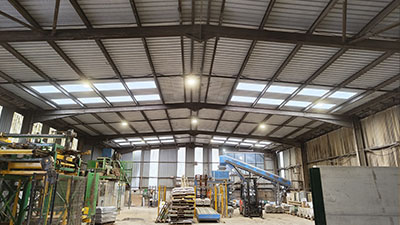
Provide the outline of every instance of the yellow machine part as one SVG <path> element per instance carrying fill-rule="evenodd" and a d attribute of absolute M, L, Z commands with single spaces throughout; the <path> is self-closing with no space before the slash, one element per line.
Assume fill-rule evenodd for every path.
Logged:
<path fill-rule="evenodd" d="M 45 174 L 48 172 L 46 171 L 33 171 L 35 170 L 27 171 L 20 171 L 16 170 L 12 171 L 6 170 L 2 170 L 1 169 L 0 174 L 5 175 L 16 175 L 31 176 L 35 174 Z"/>
<path fill-rule="evenodd" d="M 42 167 L 41 163 L 37 162 L 30 163 L 24 162 L 12 162 L 8 163 L 8 170 L 19 169 L 37 169 L 41 170 L 42 168 Z"/>
<path fill-rule="evenodd" d="M 5 150 L 0 150 L 0 155 L 31 155 L 33 154 L 33 150 L 31 149 L 3 149 Z"/>

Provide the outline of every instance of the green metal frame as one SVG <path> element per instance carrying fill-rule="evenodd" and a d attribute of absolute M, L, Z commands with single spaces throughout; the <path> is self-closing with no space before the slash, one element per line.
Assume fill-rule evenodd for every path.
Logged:
<path fill-rule="evenodd" d="M 323 192 L 321 182 L 320 168 L 310 168 L 310 178 L 312 194 L 312 198 L 314 209 L 315 224 L 318 225 L 326 225 L 326 218 L 324 206 Z"/>

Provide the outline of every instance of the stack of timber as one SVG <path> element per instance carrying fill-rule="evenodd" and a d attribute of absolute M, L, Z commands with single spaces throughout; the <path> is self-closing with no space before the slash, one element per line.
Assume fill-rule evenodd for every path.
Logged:
<path fill-rule="evenodd" d="M 178 188 L 174 188 L 171 193 L 172 197 L 171 205 L 169 211 L 168 211 L 171 225 L 172 224 L 192 224 L 193 222 L 194 213 L 195 205 L 195 192 L 193 187 L 182 187 Z"/>

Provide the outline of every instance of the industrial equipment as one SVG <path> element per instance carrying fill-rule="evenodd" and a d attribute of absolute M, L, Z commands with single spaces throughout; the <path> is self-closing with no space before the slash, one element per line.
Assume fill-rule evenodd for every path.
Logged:
<path fill-rule="evenodd" d="M 245 216 L 253 217 L 254 216 L 262 216 L 262 202 L 258 199 L 257 182 L 258 178 L 252 177 L 245 177 L 241 171 L 246 171 L 252 176 L 256 176 L 268 180 L 274 184 L 277 189 L 277 202 L 281 201 L 280 199 L 283 193 L 291 186 L 291 182 L 285 179 L 274 174 L 234 158 L 224 155 L 220 155 L 220 168 L 224 168 L 228 165 L 234 168 L 236 172 L 239 176 L 242 181 L 241 187 L 241 191 L 240 212 Z"/>

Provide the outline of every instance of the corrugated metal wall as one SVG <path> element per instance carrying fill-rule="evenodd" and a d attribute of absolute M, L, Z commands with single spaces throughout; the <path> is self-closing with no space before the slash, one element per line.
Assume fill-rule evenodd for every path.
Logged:
<path fill-rule="evenodd" d="M 303 170 L 301 151 L 301 149 L 299 148 L 291 148 L 286 150 L 279 153 L 278 154 L 278 167 L 279 175 L 282 176 L 287 179 L 291 180 L 293 189 L 303 189 L 303 183 L 304 179 Z M 283 156 L 283 159 L 279 158 Z"/>

